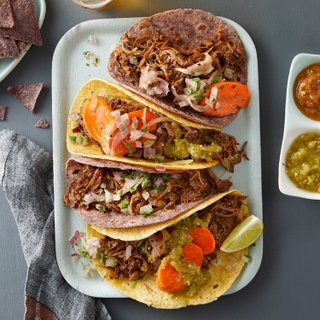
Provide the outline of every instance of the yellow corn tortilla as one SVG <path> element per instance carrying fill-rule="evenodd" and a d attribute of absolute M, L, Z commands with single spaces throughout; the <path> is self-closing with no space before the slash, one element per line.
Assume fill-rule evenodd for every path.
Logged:
<path fill-rule="evenodd" d="M 104 159 L 122 162 L 149 167 L 162 166 L 166 169 L 189 170 L 208 168 L 216 165 L 219 162 L 215 160 L 208 162 L 196 162 L 191 159 L 185 160 L 178 160 L 166 159 L 160 163 L 146 159 L 138 159 L 122 156 L 112 156 L 104 154 L 101 150 L 100 146 L 96 143 L 90 143 L 86 145 L 79 144 L 68 139 L 69 136 L 74 136 L 73 128 L 77 126 L 77 122 L 73 120 L 70 116 L 71 113 L 79 113 L 85 99 L 90 96 L 92 92 L 99 95 L 104 95 L 125 100 L 129 98 L 133 100 L 133 102 L 140 103 L 152 109 L 169 117 L 173 120 L 181 124 L 199 129 L 213 129 L 212 127 L 201 125 L 182 118 L 162 108 L 140 96 L 128 90 L 117 84 L 109 82 L 105 80 L 97 79 L 92 79 L 84 84 L 77 94 L 71 106 L 68 119 L 67 128 L 67 147 L 69 152 L 76 155 L 94 158 Z M 215 129 L 213 130 L 222 131 L 219 129 Z"/>
<path fill-rule="evenodd" d="M 152 225 L 148 226 L 144 226 L 131 228 L 108 228 L 97 226 L 92 226 L 90 227 L 103 235 L 106 235 L 112 238 L 121 240 L 126 241 L 132 241 L 139 240 L 147 238 L 156 232 L 171 226 L 184 219 L 192 215 L 192 214 L 205 208 L 217 201 L 223 197 L 228 194 L 240 194 L 239 190 L 230 190 L 230 191 L 223 193 L 213 195 L 195 207 L 189 210 L 184 213 L 169 220 Z M 247 206 L 243 206 L 244 208 L 244 215 L 248 215 L 249 213 Z"/>
<path fill-rule="evenodd" d="M 242 256 L 248 254 L 248 248 L 235 252 L 231 254 L 220 251 L 216 252 L 222 263 L 217 266 L 209 264 L 209 269 L 210 279 L 207 284 L 203 286 L 198 293 L 192 297 L 184 296 L 177 296 L 163 292 L 156 286 L 156 273 L 147 273 L 143 279 L 134 282 L 129 280 L 110 279 L 108 275 L 111 269 L 100 266 L 99 258 L 92 259 L 99 274 L 112 286 L 122 293 L 140 302 L 156 308 L 167 309 L 175 309 L 191 305 L 196 305 L 205 304 L 216 300 L 228 290 L 239 275 L 244 265 L 244 261 L 242 260 Z M 93 237 L 97 237 L 99 241 L 105 236 L 93 229 L 91 225 L 87 224 L 87 239 Z M 154 228 L 154 232 L 159 231 Z"/>

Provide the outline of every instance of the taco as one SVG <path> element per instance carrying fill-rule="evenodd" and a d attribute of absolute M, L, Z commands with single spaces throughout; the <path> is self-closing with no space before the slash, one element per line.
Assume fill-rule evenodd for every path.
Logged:
<path fill-rule="evenodd" d="M 229 180 L 221 180 L 209 169 L 182 171 L 167 171 L 161 174 L 156 169 L 104 160 L 79 157 L 73 159 L 69 159 L 66 165 L 66 183 L 67 189 L 64 199 L 65 205 L 70 206 L 81 219 L 88 223 L 105 228 L 129 228 L 151 226 L 168 221 L 180 216 L 186 212 L 193 210 L 214 193 L 221 193 L 227 191 L 233 183 Z"/>
<path fill-rule="evenodd" d="M 150 167 L 154 167 L 159 171 L 167 169 L 190 170 L 211 167 L 219 163 L 232 173 L 235 165 L 241 162 L 242 156 L 246 156 L 244 150 L 245 143 L 240 151 L 236 148 L 238 144 L 235 138 L 218 130 L 191 122 L 160 108 L 156 105 L 116 84 L 96 79 L 87 82 L 76 95 L 69 114 L 67 130 L 67 144 L 69 152 L 78 155 L 102 159 L 106 159 Z"/>
<path fill-rule="evenodd" d="M 235 119 L 240 109 L 246 107 L 249 101 L 249 91 L 246 86 L 247 80 L 246 60 L 241 42 L 235 30 L 226 22 L 210 13 L 199 10 L 189 9 L 178 9 L 154 15 L 139 21 L 125 32 L 109 58 L 107 69 L 110 77 L 117 82 L 163 108 L 186 119 L 211 127 L 224 127 Z"/>
<path fill-rule="evenodd" d="M 103 235 L 87 224 L 87 239 L 99 241 L 99 248 L 93 262 L 100 275 L 110 284 L 118 290 L 128 296 L 150 306 L 167 309 L 179 308 L 189 305 L 205 304 L 215 300 L 227 291 L 238 276 L 244 264 L 243 256 L 249 252 L 247 248 L 231 254 L 220 251 L 220 247 L 224 240 L 233 228 L 240 223 L 248 214 L 248 209 L 245 202 L 246 197 L 241 195 L 238 191 L 233 190 L 206 208 L 189 217 L 146 238 L 139 241 L 125 241 L 116 239 Z"/>

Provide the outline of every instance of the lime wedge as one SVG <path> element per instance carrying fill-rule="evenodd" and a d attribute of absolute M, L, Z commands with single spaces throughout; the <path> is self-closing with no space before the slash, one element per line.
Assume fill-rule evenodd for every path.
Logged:
<path fill-rule="evenodd" d="M 224 252 L 235 252 L 244 249 L 252 244 L 261 236 L 264 226 L 263 222 L 260 219 L 253 215 L 251 215 L 245 219 L 237 226 L 233 229 L 221 245 L 220 250 Z"/>

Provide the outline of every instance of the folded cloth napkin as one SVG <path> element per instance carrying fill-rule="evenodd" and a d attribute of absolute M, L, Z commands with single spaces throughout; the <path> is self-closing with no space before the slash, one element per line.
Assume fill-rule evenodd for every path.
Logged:
<path fill-rule="evenodd" d="M 55 254 L 54 229 L 53 184 L 53 160 L 51 155 L 28 139 L 8 130 L 2 130 L 0 134 L 0 180 L 18 227 L 23 251 L 28 267 L 27 277 L 25 289 L 25 319 L 58 319 L 62 320 L 67 319 L 111 319 L 105 307 L 101 301 L 78 292 L 69 285 L 62 276 L 58 267 Z"/>

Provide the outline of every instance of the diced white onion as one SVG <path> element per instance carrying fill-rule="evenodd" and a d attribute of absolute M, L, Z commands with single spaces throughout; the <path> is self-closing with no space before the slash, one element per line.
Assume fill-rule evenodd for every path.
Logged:
<path fill-rule="evenodd" d="M 150 195 L 149 194 L 149 191 L 148 193 L 145 189 L 142 194 L 142 196 L 145 200 L 149 200 L 148 199 Z"/>
<path fill-rule="evenodd" d="M 132 253 L 132 249 L 133 249 L 132 245 L 130 245 L 126 247 L 126 253 L 125 251 L 126 259 L 127 261 L 130 257 Z"/>
<path fill-rule="evenodd" d="M 96 40 L 95 36 L 89 36 L 88 41 L 88 43 L 92 44 L 96 44 Z"/>
<path fill-rule="evenodd" d="M 248 263 L 250 260 L 250 258 L 244 255 L 242 255 L 242 260 L 246 263 Z"/>
<path fill-rule="evenodd" d="M 150 204 L 146 205 L 141 207 L 139 212 L 141 213 L 139 214 L 145 214 L 149 213 L 153 211 L 152 205 Z"/>
<path fill-rule="evenodd" d="M 233 255 L 228 255 L 228 259 L 233 262 L 239 261 L 238 260 L 238 258 Z"/>

